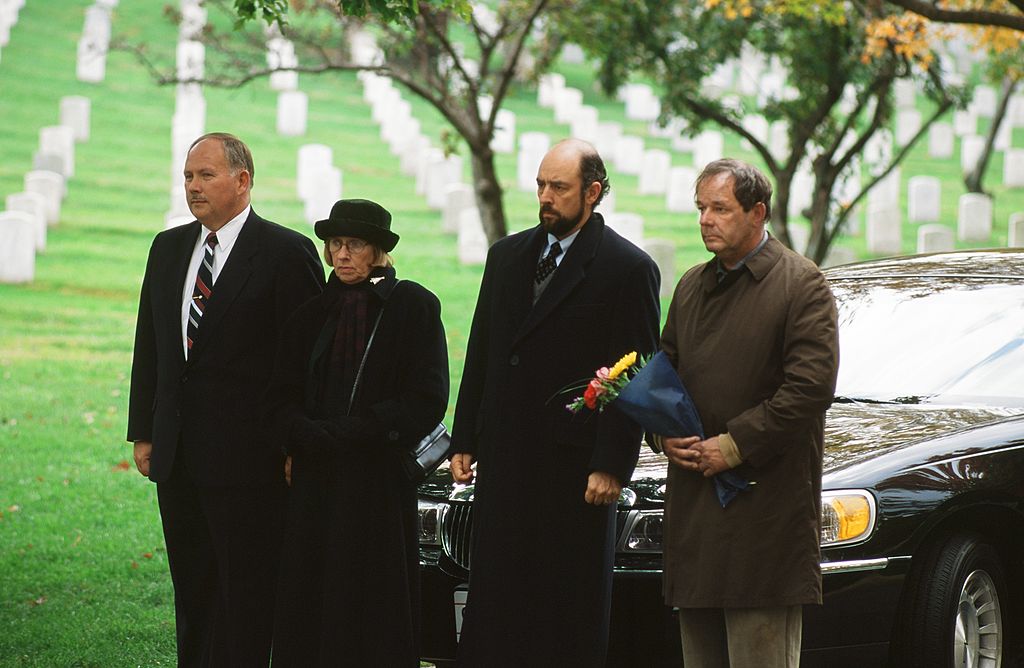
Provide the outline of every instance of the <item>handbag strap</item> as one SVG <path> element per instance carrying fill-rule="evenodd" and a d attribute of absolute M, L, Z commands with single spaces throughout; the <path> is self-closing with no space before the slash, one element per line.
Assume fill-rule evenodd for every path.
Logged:
<path fill-rule="evenodd" d="M 354 403 L 361 378 L 366 361 L 377 330 L 384 312 L 386 301 L 384 301 L 381 306 L 368 339 L 355 377 L 346 415 L 350 415 Z M 392 293 L 401 280 L 397 279 L 392 289 Z"/>

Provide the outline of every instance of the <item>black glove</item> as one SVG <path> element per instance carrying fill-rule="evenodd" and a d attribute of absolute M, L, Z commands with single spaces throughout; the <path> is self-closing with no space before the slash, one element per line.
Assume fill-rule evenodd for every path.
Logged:
<path fill-rule="evenodd" d="M 335 438 L 325 430 L 323 425 L 324 421 L 312 420 L 300 416 L 293 421 L 288 442 L 288 454 L 304 454 L 309 455 L 328 454 L 336 450 L 337 446 Z"/>

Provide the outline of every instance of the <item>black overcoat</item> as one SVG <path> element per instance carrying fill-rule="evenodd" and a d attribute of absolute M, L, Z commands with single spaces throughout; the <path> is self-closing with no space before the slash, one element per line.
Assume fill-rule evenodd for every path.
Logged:
<path fill-rule="evenodd" d="M 374 270 L 370 278 L 384 277 L 369 289 L 383 312 L 368 355 L 350 417 L 344 417 L 348 406 L 324 406 L 314 398 L 322 395 L 326 364 L 337 323 L 337 304 L 342 285 L 333 273 L 323 294 L 299 308 L 287 326 L 268 397 L 273 426 L 293 456 L 292 475 L 274 645 L 274 666 L 418 666 L 420 602 L 416 489 L 402 471 L 398 451 L 412 447 L 444 418 L 449 394 L 447 351 L 438 298 L 419 284 L 404 280 L 396 283 L 394 269 Z M 331 433 L 327 441 L 320 425 Z"/>
<path fill-rule="evenodd" d="M 536 305 L 532 304 L 534 271 L 547 235 L 541 226 L 499 240 L 489 252 L 472 326 L 453 428 L 453 451 L 473 454 L 478 462 L 474 506 L 474 525 L 470 588 L 458 657 L 464 666 L 596 666 L 605 663 L 614 541 L 614 505 L 603 507 L 585 503 L 588 475 L 595 470 L 614 474 L 623 484 L 629 482 L 639 454 L 641 428 L 613 408 L 601 413 L 570 414 L 564 405 L 581 391 L 559 394 L 567 385 L 592 377 L 596 369 L 613 364 L 631 350 L 645 356 L 655 350 L 659 323 L 659 273 L 649 256 L 606 226 L 597 213 L 581 229 Z"/>

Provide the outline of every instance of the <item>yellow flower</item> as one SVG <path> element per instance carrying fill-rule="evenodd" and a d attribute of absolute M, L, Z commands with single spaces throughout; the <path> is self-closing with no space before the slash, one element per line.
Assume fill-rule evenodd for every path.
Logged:
<path fill-rule="evenodd" d="M 613 367 L 608 374 L 608 380 L 615 380 L 624 371 L 636 363 L 637 355 L 636 350 L 623 356 Z"/>

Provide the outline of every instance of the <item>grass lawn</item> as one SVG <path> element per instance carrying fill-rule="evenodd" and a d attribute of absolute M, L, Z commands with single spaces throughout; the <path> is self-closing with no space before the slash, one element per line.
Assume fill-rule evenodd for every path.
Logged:
<path fill-rule="evenodd" d="M 174 664 L 172 595 L 153 486 L 135 473 L 124 434 L 135 310 L 148 247 L 169 208 L 171 118 L 174 108 L 174 89 L 156 87 L 128 54 L 114 53 L 108 58 L 106 80 L 94 86 L 75 79 L 76 44 L 90 0 L 52 0 L 26 3 L 0 60 L 0 196 L 19 192 L 37 146 L 39 128 L 57 123 L 60 97 L 76 93 L 92 99 L 91 139 L 76 146 L 76 167 L 59 225 L 50 229 L 46 252 L 38 256 L 35 281 L 27 285 L 0 285 L 0 666 L 153 666 Z M 279 137 L 275 131 L 276 96 L 263 81 L 238 90 L 207 90 L 207 128 L 228 130 L 248 141 L 256 158 L 254 206 L 262 215 L 311 234 L 294 191 L 296 150 L 313 141 L 334 146 L 335 162 L 344 172 L 344 196 L 378 199 L 392 211 L 402 240 L 395 253 L 400 275 L 424 283 L 441 297 L 450 350 L 454 400 L 481 268 L 459 266 L 453 238 L 440 233 L 440 217 L 399 171 L 399 161 L 380 140 L 355 75 L 301 76 L 300 85 L 310 96 L 309 125 L 305 138 Z M 706 258 L 693 217 L 667 214 L 663 198 L 637 194 L 635 177 L 612 175 L 619 210 L 643 214 L 649 236 L 673 239 L 677 243 L 676 278 L 683 269 Z M 172 54 L 177 30 L 163 22 L 160 3 L 122 1 L 115 12 L 114 31 Z M 943 221 L 955 225 L 956 198 L 962 191 L 957 160 L 935 161 L 919 146 L 902 168 L 903 179 L 921 172 L 941 177 Z M 534 195 L 515 189 L 515 156 L 498 158 L 512 230 L 524 229 L 537 221 Z M 544 130 L 556 138 L 569 130 L 554 125 L 550 110 L 538 109 L 533 88 L 514 89 L 507 106 L 517 113 L 518 131 Z M 993 245 L 1005 245 L 1008 214 L 1024 209 L 1024 192 L 999 188 L 1002 155 L 995 156 L 989 182 L 996 194 Z M 570 84 L 584 88 L 587 103 L 598 105 L 602 119 L 625 120 L 622 105 L 597 95 L 585 66 L 564 66 Z M 427 133 L 436 139 L 443 127 L 440 117 L 418 100 L 410 100 Z M 751 158 L 730 136 L 725 147 L 736 156 Z M 915 229 L 907 225 L 903 250 L 914 250 Z M 864 256 L 862 236 L 841 241 Z M 627 130 L 642 133 L 642 124 L 626 123 Z M 667 140 L 651 140 L 650 145 L 668 148 Z M 685 164 L 687 156 L 675 154 L 673 164 Z"/>

